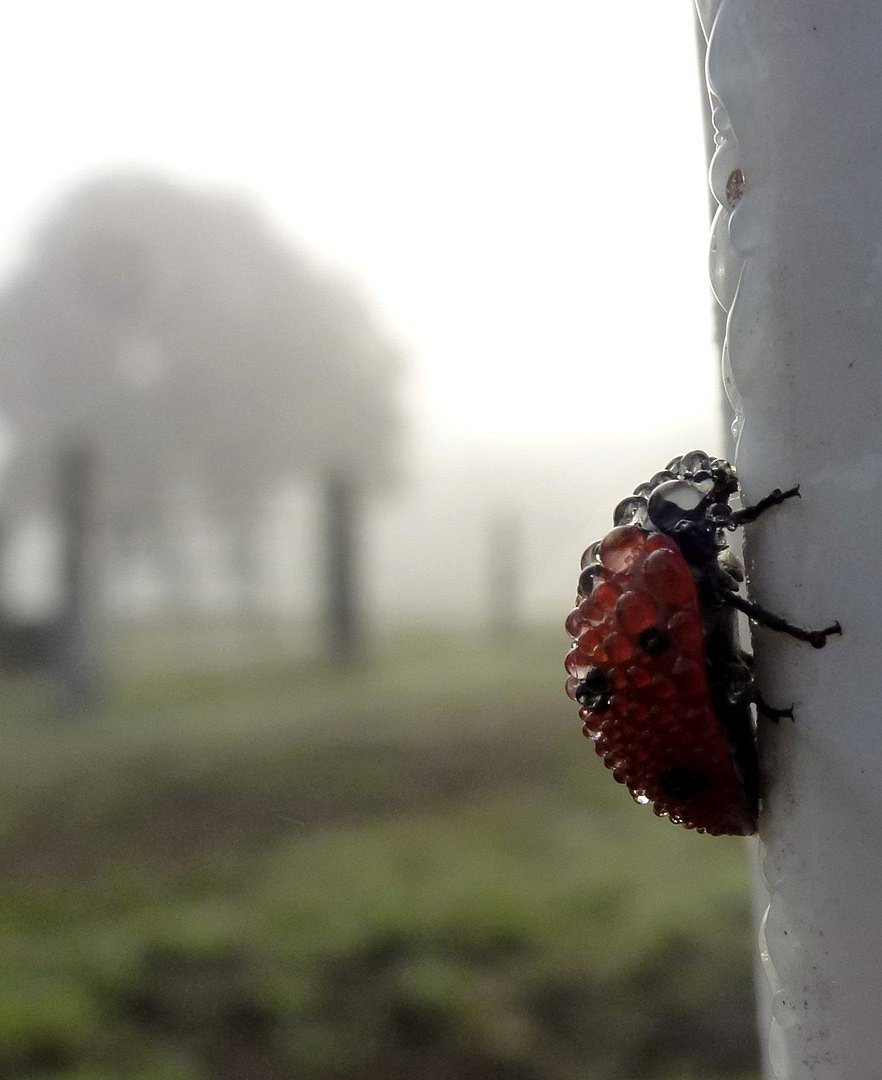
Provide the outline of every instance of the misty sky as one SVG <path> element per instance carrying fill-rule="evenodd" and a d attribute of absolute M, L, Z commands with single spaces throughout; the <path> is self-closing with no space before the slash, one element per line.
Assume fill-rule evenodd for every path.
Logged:
<path fill-rule="evenodd" d="M 454 0 L 439 4 L 392 0 L 278 4 L 157 3 L 146 5 L 37 3 L 6 12 L 0 70 L 6 109 L 6 164 L 0 180 L 0 268 L 8 267 L 49 199 L 85 174 L 120 164 L 155 164 L 182 174 L 245 186 L 261 194 L 273 216 L 322 257 L 349 268 L 365 283 L 386 320 L 407 343 L 413 360 L 410 393 L 427 431 L 472 439 L 560 441 L 587 431 L 604 445 L 664 436 L 665 427 L 695 420 L 699 443 L 716 426 L 717 365 L 710 346 L 706 202 L 692 8 L 688 0 L 670 4 L 503 3 L 499 0 Z"/>

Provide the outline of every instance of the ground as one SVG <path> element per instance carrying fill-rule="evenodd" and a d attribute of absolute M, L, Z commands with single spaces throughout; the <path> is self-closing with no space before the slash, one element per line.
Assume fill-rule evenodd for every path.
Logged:
<path fill-rule="evenodd" d="M 614 1080 L 753 1080 L 758 1075 L 752 982 L 756 947 L 748 910 L 749 849 L 741 839 L 699 837 L 657 819 L 616 784 L 581 735 L 575 707 L 562 693 L 565 634 L 555 629 L 506 635 L 399 635 L 378 643 L 365 664 L 292 661 L 281 648 L 220 673 L 139 671 L 136 664 L 117 676 L 94 717 L 53 717 L 45 687 L 23 680 L 2 683 L 6 752 L 0 768 L 4 818 L 0 826 L 0 981 L 0 1075 L 15 1080 Z"/>

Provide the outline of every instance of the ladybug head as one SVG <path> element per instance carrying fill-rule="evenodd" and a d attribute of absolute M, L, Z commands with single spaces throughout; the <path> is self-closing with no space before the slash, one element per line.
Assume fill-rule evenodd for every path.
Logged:
<path fill-rule="evenodd" d="M 721 547 L 718 531 L 729 523 L 732 513 L 728 500 L 739 488 L 733 467 L 721 459 L 711 459 L 701 452 L 693 452 L 671 463 L 665 472 L 654 477 L 647 499 L 646 516 L 654 527 L 676 539 L 687 560 L 694 564 L 712 559 Z"/>
<path fill-rule="evenodd" d="M 614 511 L 614 525 L 637 524 L 645 528 L 656 529 L 676 539 L 685 557 L 694 565 L 708 561 L 726 547 L 720 531 L 730 523 L 733 514 L 728 501 L 739 489 L 739 484 L 733 467 L 726 460 L 711 457 L 702 451 L 693 451 L 672 460 L 663 470 L 636 488 L 633 494 L 620 502 Z"/>
<path fill-rule="evenodd" d="M 704 520 L 714 486 L 712 478 L 708 476 L 697 481 L 690 479 L 678 479 L 666 480 L 654 488 L 648 498 L 647 515 L 651 523 L 662 532 L 673 533 L 682 522 L 696 522 Z"/>
<path fill-rule="evenodd" d="M 721 459 L 711 459 L 702 452 L 693 452 L 671 462 L 665 471 L 656 475 L 648 486 L 646 514 L 650 522 L 660 531 L 672 534 L 684 522 L 706 522 L 717 528 L 725 526 L 731 515 L 728 499 L 739 489 L 733 466 Z"/>
<path fill-rule="evenodd" d="M 687 563 L 694 566 L 700 565 L 711 561 L 718 555 L 721 545 L 718 536 L 718 526 L 707 520 L 690 521 L 682 519 L 669 533 L 676 541 Z"/>

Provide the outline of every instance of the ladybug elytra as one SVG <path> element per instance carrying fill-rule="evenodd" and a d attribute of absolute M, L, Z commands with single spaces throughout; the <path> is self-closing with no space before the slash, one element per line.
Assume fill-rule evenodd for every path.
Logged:
<path fill-rule="evenodd" d="M 658 815 L 706 834 L 750 835 L 757 829 L 758 773 L 752 707 L 768 718 L 792 717 L 792 709 L 775 709 L 765 703 L 754 684 L 750 657 L 738 645 L 736 612 L 740 611 L 759 624 L 822 648 L 841 628 L 838 621 L 822 630 L 808 630 L 794 625 L 739 595 L 744 571 L 726 543 L 725 533 L 756 520 L 766 510 L 799 495 L 798 487 L 774 491 L 754 506 L 734 509 L 729 503 L 741 490 L 734 468 L 726 461 L 697 450 L 674 459 L 615 508 L 613 529 L 584 552 L 576 605 L 565 622 L 574 643 L 566 659 L 567 694 L 579 703 L 584 732 L 616 779 L 627 786 L 637 803 L 651 804 Z"/>

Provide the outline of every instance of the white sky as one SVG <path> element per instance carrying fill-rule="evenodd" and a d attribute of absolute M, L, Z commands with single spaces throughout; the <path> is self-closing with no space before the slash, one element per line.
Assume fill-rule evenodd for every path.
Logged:
<path fill-rule="evenodd" d="M 481 0 L 320 0 L 314 3 L 49 3 L 33 0 L 5 13 L 0 58 L 5 160 L 0 180 L 0 268 L 8 265 L 50 197 L 85 173 L 121 163 L 152 164 L 253 189 L 292 233 L 363 280 L 388 323 L 406 342 L 412 359 L 411 393 L 427 430 L 458 437 L 558 439 L 584 429 L 615 442 L 695 420 L 700 444 L 717 426 L 718 373 L 710 341 L 710 303 L 706 272 L 707 206 L 692 3 Z"/>

